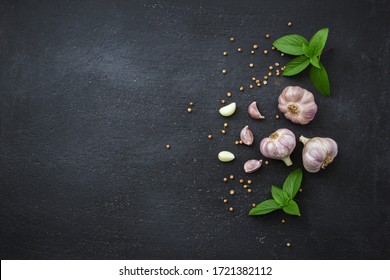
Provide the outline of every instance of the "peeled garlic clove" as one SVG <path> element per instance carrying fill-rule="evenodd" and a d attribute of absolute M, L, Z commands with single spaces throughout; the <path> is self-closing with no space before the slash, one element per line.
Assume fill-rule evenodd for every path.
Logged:
<path fill-rule="evenodd" d="M 253 160 L 248 160 L 244 165 L 244 171 L 247 173 L 252 173 L 256 171 L 260 168 L 262 164 L 262 160 L 258 160 L 252 159 Z"/>
<path fill-rule="evenodd" d="M 254 138 L 253 134 L 249 128 L 250 127 L 246 126 L 241 130 L 240 137 L 240 138 L 244 144 L 249 146 L 253 144 Z"/>
<path fill-rule="evenodd" d="M 252 102 L 248 107 L 248 114 L 254 119 L 264 119 L 265 117 L 261 115 L 261 114 L 257 107 L 257 103 L 256 102 Z"/>
<path fill-rule="evenodd" d="M 313 94 L 305 89 L 298 86 L 288 86 L 283 90 L 278 99 L 278 107 L 281 112 L 284 113 L 285 117 L 295 123 L 303 125 L 308 123 L 313 120 L 317 111 L 317 106 L 315 102 Z"/>
<path fill-rule="evenodd" d="M 229 162 L 235 159 L 235 158 L 234 154 L 228 151 L 221 151 L 218 155 L 218 159 L 222 162 Z"/>
<path fill-rule="evenodd" d="M 233 115 L 236 110 L 236 103 L 234 102 L 232 103 L 221 108 L 220 108 L 219 112 L 222 116 L 227 117 Z"/>
<path fill-rule="evenodd" d="M 274 159 L 283 160 L 286 165 L 290 166 L 293 164 L 290 158 L 290 155 L 294 149 L 296 145 L 296 141 L 294 133 L 286 128 L 281 128 L 283 129 L 279 129 L 270 135 L 270 136 L 263 139 L 260 144 L 260 150 L 262 154 L 266 157 Z"/>
<path fill-rule="evenodd" d="M 301 136 L 298 140 L 303 143 L 304 147 L 302 152 L 303 164 L 305 168 L 308 172 L 315 173 L 321 169 L 325 169 L 325 167 L 332 163 L 338 152 L 338 148 L 337 144 L 333 139 L 329 138 L 315 137 L 311 139 Z"/>

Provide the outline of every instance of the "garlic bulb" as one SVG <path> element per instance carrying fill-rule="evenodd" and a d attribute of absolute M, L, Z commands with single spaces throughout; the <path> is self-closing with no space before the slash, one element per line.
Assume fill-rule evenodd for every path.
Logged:
<path fill-rule="evenodd" d="M 311 139 L 301 136 L 298 140 L 303 143 L 304 147 L 302 152 L 303 164 L 306 170 L 312 173 L 318 172 L 321 168 L 323 169 L 331 163 L 337 155 L 338 151 L 338 147 L 336 142 L 333 139 L 329 138 L 315 137 Z"/>
<path fill-rule="evenodd" d="M 283 90 L 278 99 L 278 107 L 281 112 L 284 113 L 285 117 L 295 123 L 303 125 L 308 123 L 313 120 L 317 111 L 317 106 L 315 102 L 313 94 L 305 89 L 298 86 L 288 86 Z"/>
<path fill-rule="evenodd" d="M 290 155 L 294 149 L 296 145 L 296 141 L 294 133 L 287 129 L 283 128 L 277 130 L 268 137 L 263 139 L 260 144 L 260 150 L 262 154 L 266 157 L 274 159 L 283 160 L 286 165 L 290 166 L 293 164 L 290 158 Z"/>

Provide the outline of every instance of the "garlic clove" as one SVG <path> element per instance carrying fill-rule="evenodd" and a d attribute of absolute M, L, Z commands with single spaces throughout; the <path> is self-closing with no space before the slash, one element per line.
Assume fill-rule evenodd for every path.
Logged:
<path fill-rule="evenodd" d="M 228 151 L 221 151 L 218 155 L 218 159 L 222 162 L 229 162 L 235 159 L 235 158 L 234 154 Z"/>
<path fill-rule="evenodd" d="M 258 109 L 257 104 L 256 102 L 252 102 L 248 107 L 248 113 L 253 119 L 257 119 L 257 120 L 262 119 L 266 118 L 265 117 L 261 115 L 260 111 Z"/>
<path fill-rule="evenodd" d="M 221 108 L 220 108 L 219 112 L 222 116 L 227 117 L 233 115 L 236 110 L 236 103 L 234 102 L 232 103 Z"/>
<path fill-rule="evenodd" d="M 318 172 L 321 169 L 325 169 L 325 167 L 332 163 L 334 159 L 338 153 L 338 147 L 336 142 L 332 138 L 315 137 L 311 139 L 302 136 L 298 139 L 304 144 L 304 147 L 302 153 L 303 164 L 305 169 L 309 172 L 314 173 Z"/>
<path fill-rule="evenodd" d="M 253 160 L 248 160 L 244 165 L 244 171 L 247 173 L 253 173 L 259 169 L 262 165 L 262 160 L 258 160 L 252 159 Z"/>
<path fill-rule="evenodd" d="M 249 146 L 253 144 L 254 138 L 252 131 L 250 130 L 248 126 L 246 126 L 241 130 L 240 134 L 240 138 L 244 144 Z"/>

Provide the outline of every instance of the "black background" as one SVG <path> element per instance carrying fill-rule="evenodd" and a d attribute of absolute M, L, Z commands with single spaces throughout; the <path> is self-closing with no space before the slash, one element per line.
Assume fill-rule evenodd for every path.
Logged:
<path fill-rule="evenodd" d="M 0 1 L 0 254 L 2 259 L 330 259 L 390 258 L 390 238 L 389 134 L 389 24 L 390 4 L 386 1 L 106 1 Z M 303 191 L 296 196 L 303 216 L 291 217 L 280 211 L 261 217 L 247 217 L 251 204 L 269 198 L 271 184 L 281 185 L 285 177 L 295 168 L 302 167 L 300 142 L 292 155 L 293 167 L 287 167 L 280 161 L 270 160 L 270 164 L 251 176 L 244 176 L 242 165 L 249 158 L 261 158 L 258 147 L 259 140 L 280 127 L 290 128 L 298 137 L 328 136 L 338 141 L 339 154 L 332 165 L 315 175 L 304 172 Z M 270 49 L 273 39 L 293 32 L 309 37 L 322 27 L 331 28 L 327 46 L 334 49 L 321 57 L 331 79 L 332 95 L 324 98 L 310 84 L 307 72 L 292 78 L 271 78 L 268 85 L 249 91 L 250 76 L 264 76 L 266 67 L 275 62 L 286 64 L 291 57 L 272 52 L 266 57 L 260 51 Z M 299 85 L 313 91 L 319 110 L 314 121 L 305 126 L 294 125 L 283 117 L 276 121 L 278 95 L 286 85 Z M 252 147 L 233 145 L 241 129 L 246 123 L 253 129 L 257 143 Z M 237 102 L 239 108 L 233 117 L 224 120 L 218 113 L 221 98 Z M 266 119 L 255 122 L 247 116 L 246 106 L 255 99 Z M 217 159 L 218 152 L 225 149 L 235 152 L 237 160 L 223 165 Z M 241 177 L 253 180 L 253 194 L 246 193 L 236 180 Z M 225 196 L 236 210 L 231 214 L 221 201 Z M 226 184 L 221 179 L 233 173 L 237 179 Z M 248 53 L 254 43 L 261 47 L 254 56 Z M 219 132 L 224 122 L 229 124 L 226 136 Z M 185 112 L 190 101 L 195 103 L 192 114 Z M 237 191 L 232 198 L 228 193 L 229 188 Z M 244 92 L 237 91 L 241 84 L 247 88 Z M 231 35 L 237 39 L 233 44 L 228 41 Z M 221 75 L 221 69 L 228 69 L 228 75 Z M 266 32 L 271 34 L 271 41 L 264 38 Z M 232 91 L 233 97 L 225 97 L 228 90 Z M 252 70 L 247 66 L 250 62 L 256 63 Z M 229 51 L 227 58 L 222 56 L 223 51 Z M 172 146 L 170 150 L 165 149 L 166 142 Z M 287 27 L 288 20 L 293 22 L 293 27 Z"/>

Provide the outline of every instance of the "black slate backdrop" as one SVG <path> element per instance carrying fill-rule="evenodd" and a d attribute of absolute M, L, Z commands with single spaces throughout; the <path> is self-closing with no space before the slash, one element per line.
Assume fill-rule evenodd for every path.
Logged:
<path fill-rule="evenodd" d="M 389 105 L 389 2 L 383 1 L 302 1 L 0 1 L 0 8 L 0 254 L 2 259 L 348 259 L 388 259 L 390 255 L 389 139 L 388 111 Z M 269 198 L 272 183 L 281 186 L 288 173 L 302 166 L 300 142 L 292 155 L 293 167 L 287 167 L 280 161 L 270 160 L 270 164 L 253 175 L 245 176 L 241 168 L 247 159 L 260 157 L 258 142 L 280 127 L 290 128 L 298 137 L 328 136 L 339 142 L 339 154 L 332 165 L 317 174 L 304 173 L 303 191 L 296 196 L 303 216 L 294 218 L 279 211 L 260 217 L 247 217 L 252 204 Z M 286 64 L 292 57 L 281 57 L 273 51 L 266 57 L 260 51 L 271 46 L 273 39 L 291 33 L 301 34 L 309 38 L 322 27 L 329 27 L 330 33 L 327 46 L 334 49 L 321 57 L 331 79 L 331 97 L 323 97 L 310 84 L 307 72 L 293 78 L 272 79 L 260 89 L 249 90 L 250 77 L 264 75 L 266 67 L 275 62 Z M 313 91 L 319 110 L 313 122 L 305 126 L 294 125 L 283 117 L 276 121 L 278 95 L 286 85 L 299 85 Z M 253 147 L 233 145 L 246 123 L 254 131 L 256 142 Z M 221 98 L 239 103 L 236 115 L 224 120 L 218 113 Z M 256 100 L 266 119 L 258 122 L 247 117 L 246 106 Z M 221 164 L 217 159 L 218 151 L 228 149 L 238 157 L 233 163 Z M 239 177 L 252 180 L 253 194 L 246 193 L 238 184 Z M 221 201 L 225 196 L 236 210 L 231 214 Z M 250 48 L 255 42 L 261 47 L 255 56 L 249 54 Z M 226 185 L 221 179 L 233 173 L 237 178 Z M 225 121 L 229 124 L 226 136 L 219 132 Z M 192 114 L 185 112 L 191 100 L 195 103 Z M 232 91 L 234 97 L 226 98 L 226 91 Z M 247 88 L 244 92 L 237 91 L 241 84 Z M 236 189 L 234 197 L 228 194 L 229 189 Z M 231 35 L 237 39 L 233 44 L 228 41 Z M 228 69 L 228 75 L 221 75 L 222 69 Z M 266 33 L 271 34 L 271 41 L 264 38 Z M 241 54 L 234 51 L 239 47 L 244 48 Z M 256 65 L 252 70 L 248 66 L 250 61 Z M 228 57 L 221 56 L 223 51 L 229 51 Z M 286 27 L 289 20 L 294 26 Z M 171 150 L 164 149 L 168 142 Z"/>

